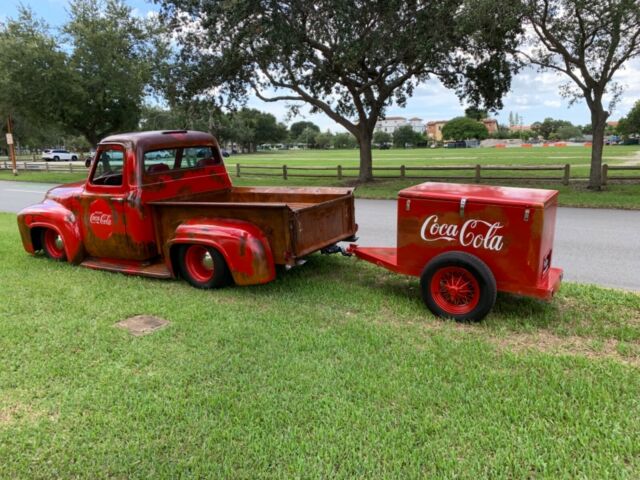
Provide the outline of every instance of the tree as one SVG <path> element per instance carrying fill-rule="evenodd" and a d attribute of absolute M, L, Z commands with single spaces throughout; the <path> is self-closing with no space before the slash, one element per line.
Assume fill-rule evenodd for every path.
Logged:
<path fill-rule="evenodd" d="M 393 133 L 393 143 L 395 147 L 400 147 L 405 148 L 409 146 L 415 146 L 419 143 L 423 142 L 424 138 L 421 133 L 414 131 L 412 127 L 408 125 L 404 125 L 396 129 Z"/>
<path fill-rule="evenodd" d="M 317 132 L 320 132 L 320 128 L 312 122 L 308 121 L 299 121 L 291 124 L 289 128 L 291 138 L 294 139 L 298 138 L 303 131 L 307 128 L 311 128 Z"/>
<path fill-rule="evenodd" d="M 548 117 L 541 122 L 534 122 L 531 126 L 532 130 L 538 135 L 543 137 L 545 139 L 551 139 L 553 134 L 557 133 L 558 129 L 564 126 L 573 127 L 573 126 L 570 122 L 562 120 L 558 120 Z"/>
<path fill-rule="evenodd" d="M 473 119 L 479 121 L 488 118 L 488 111 L 485 109 L 481 109 L 477 107 L 472 106 L 465 109 L 465 117 Z"/>
<path fill-rule="evenodd" d="M 333 141 L 333 145 L 335 149 L 348 149 L 346 148 L 352 149 L 356 147 L 357 145 L 356 139 L 353 136 L 353 135 L 347 132 L 348 133 L 338 133 L 334 135 Z"/>
<path fill-rule="evenodd" d="M 68 59 L 69 74 L 66 104 L 60 111 L 61 122 L 67 127 L 83 134 L 92 145 L 96 145 L 101 138 L 116 131 L 135 130 L 140 119 L 145 91 L 152 78 L 153 49 L 148 40 L 154 33 L 153 26 L 134 17 L 131 9 L 119 0 L 74 0 L 70 5 L 71 19 L 63 29 L 72 50 Z"/>
<path fill-rule="evenodd" d="M 482 140 L 488 138 L 488 131 L 485 125 L 478 121 L 465 117 L 456 117 L 446 123 L 442 129 L 443 138 L 453 140 L 477 139 Z"/>
<path fill-rule="evenodd" d="M 296 143 L 303 144 L 310 148 L 314 148 L 316 145 L 316 136 L 320 134 L 319 130 L 311 127 L 306 127 L 300 134 L 296 139 Z"/>
<path fill-rule="evenodd" d="M 497 4 L 490 0 L 428 0 L 417 2 L 408 0 L 360 1 L 327 0 L 318 2 L 256 0 L 251 2 L 224 0 L 202 2 L 194 0 L 159 0 L 163 7 L 163 15 L 174 29 L 182 50 L 181 74 L 174 77 L 184 97 L 191 97 L 213 92 L 219 100 L 229 103 L 244 102 L 250 92 L 266 102 L 288 101 L 294 114 L 306 103 L 314 112 L 323 112 L 353 135 L 360 145 L 360 181 L 372 180 L 371 142 L 376 123 L 390 105 L 404 106 L 417 84 L 435 77 L 473 104 L 483 103 L 488 108 L 500 107 L 502 96 L 510 86 L 512 65 L 504 51 L 515 45 L 518 35 L 517 0 L 506 0 Z"/>
<path fill-rule="evenodd" d="M 325 132 L 320 133 L 315 136 L 315 144 L 316 148 L 325 149 L 330 148 L 333 143 L 333 134 L 328 130 Z"/>
<path fill-rule="evenodd" d="M 374 132 L 373 138 L 373 142 L 378 145 L 383 144 L 391 143 L 393 140 L 393 138 L 391 134 L 382 130 L 379 130 Z"/>
<path fill-rule="evenodd" d="M 562 140 L 581 139 L 583 135 L 580 128 L 572 125 L 562 125 L 554 132 L 557 137 L 557 139 Z"/>
<path fill-rule="evenodd" d="M 640 101 L 637 101 L 627 115 L 627 116 L 620 119 L 618 125 L 617 130 L 619 134 L 628 136 L 629 135 L 636 134 L 640 133 Z"/>
<path fill-rule="evenodd" d="M 555 71 L 567 76 L 570 81 L 562 87 L 561 93 L 574 102 L 583 97 L 590 111 L 593 130 L 593 141 L 589 187 L 593 189 L 601 189 L 601 166 L 606 122 L 621 93 L 621 86 L 613 81 L 614 74 L 631 59 L 640 55 L 640 3 L 636 0 L 524 0 L 524 15 L 534 33 L 530 38 L 535 48 L 529 52 L 519 52 L 525 60 L 544 69 Z M 609 92 L 611 100 L 605 110 L 604 97 Z"/>
<path fill-rule="evenodd" d="M 4 23 L 0 23 L 0 112 L 1 124 L 6 124 L 6 117 L 11 114 L 14 118 L 15 136 L 17 141 L 38 146 L 49 143 L 56 144 L 61 136 L 62 130 L 57 119 L 59 109 L 65 107 L 68 76 L 68 71 L 65 64 L 66 58 L 64 53 L 58 49 L 55 39 L 50 35 L 48 24 L 34 18 L 32 11 L 20 6 L 18 19 L 9 19 Z"/>

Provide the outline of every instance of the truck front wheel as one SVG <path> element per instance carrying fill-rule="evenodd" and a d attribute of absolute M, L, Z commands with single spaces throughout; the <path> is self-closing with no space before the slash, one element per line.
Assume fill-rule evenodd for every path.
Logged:
<path fill-rule="evenodd" d="M 226 263 L 223 257 L 216 249 L 202 245 L 194 244 L 180 245 L 178 258 L 180 263 L 180 269 L 183 277 L 194 287 L 206 289 L 222 287 L 230 283 L 230 274 Z"/>
<path fill-rule="evenodd" d="M 60 234 L 54 230 L 49 228 L 43 228 L 41 232 L 40 244 L 46 256 L 57 261 L 64 261 L 66 258 L 66 254 L 64 248 L 64 243 Z"/>
<path fill-rule="evenodd" d="M 421 289 L 423 300 L 431 312 L 440 317 L 452 318 L 458 321 L 481 321 L 489 312 L 495 303 L 497 290 L 494 276 L 488 266 L 479 258 L 464 252 L 446 252 L 435 257 L 426 265 L 421 276 Z"/>

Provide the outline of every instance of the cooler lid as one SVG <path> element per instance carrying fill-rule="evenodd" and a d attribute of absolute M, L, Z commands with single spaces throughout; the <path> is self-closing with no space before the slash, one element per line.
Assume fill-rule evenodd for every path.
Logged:
<path fill-rule="evenodd" d="M 529 207 L 536 206 L 543 207 L 556 198 L 559 192 L 555 190 L 494 186 L 432 182 L 426 182 L 400 191 L 399 196 L 405 198 L 422 198 L 426 199 L 458 201 L 463 198 L 476 203 L 499 205 L 524 206 Z"/>

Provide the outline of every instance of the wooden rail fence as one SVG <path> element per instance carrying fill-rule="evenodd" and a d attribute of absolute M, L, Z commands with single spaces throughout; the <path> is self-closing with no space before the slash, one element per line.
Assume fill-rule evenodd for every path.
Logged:
<path fill-rule="evenodd" d="M 465 166 L 416 166 L 410 165 L 388 166 L 373 166 L 374 178 L 383 179 L 450 180 L 463 180 L 478 183 L 488 180 L 516 180 L 558 182 L 567 186 L 571 181 L 586 180 L 587 176 L 572 176 L 571 165 L 525 166 L 483 166 L 478 164 Z M 295 166 L 253 165 L 236 163 L 234 169 L 233 164 L 228 165 L 229 171 L 234 172 L 237 177 L 277 177 L 287 180 L 294 178 L 314 178 L 341 179 L 357 178 L 360 168 L 353 166 Z M 17 165 L 19 171 L 46 172 L 86 173 L 87 169 L 83 163 L 39 162 L 20 161 Z M 613 181 L 640 181 L 640 166 L 623 166 L 603 164 L 602 169 L 603 184 Z M 0 164 L 0 170 L 11 170 L 11 163 L 4 159 Z M 517 176 L 518 172 L 535 173 L 531 175 L 522 174 Z M 615 172 L 624 172 L 635 173 L 621 175 Z M 516 175 L 507 175 L 514 172 Z"/>

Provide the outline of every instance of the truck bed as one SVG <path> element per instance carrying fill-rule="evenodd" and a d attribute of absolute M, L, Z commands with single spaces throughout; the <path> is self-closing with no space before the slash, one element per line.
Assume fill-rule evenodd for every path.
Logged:
<path fill-rule="evenodd" d="M 188 195 L 168 201 L 149 202 L 153 209 L 158 239 L 161 245 L 169 239 L 180 223 L 195 218 L 228 218 L 247 221 L 259 227 L 269 239 L 276 264 L 293 265 L 298 259 L 339 241 L 353 236 L 356 232 L 353 190 L 348 188 L 336 188 L 242 187 L 233 187 L 227 190 Z"/>

